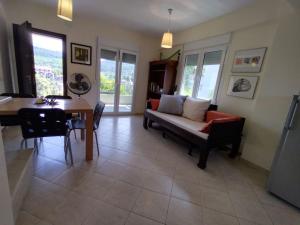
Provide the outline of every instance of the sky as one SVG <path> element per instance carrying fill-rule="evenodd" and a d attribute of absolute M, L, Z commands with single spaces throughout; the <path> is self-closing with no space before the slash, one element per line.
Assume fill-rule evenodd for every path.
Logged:
<path fill-rule="evenodd" d="M 42 48 L 54 51 L 62 52 L 62 40 L 61 40 L 57 38 L 49 37 L 41 35 L 35 34 L 33 32 L 32 36 L 33 46 L 36 47 Z"/>

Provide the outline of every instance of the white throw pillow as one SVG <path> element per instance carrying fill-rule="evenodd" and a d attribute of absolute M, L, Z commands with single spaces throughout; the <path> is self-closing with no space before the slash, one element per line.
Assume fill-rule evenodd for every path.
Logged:
<path fill-rule="evenodd" d="M 183 114 L 182 116 L 195 121 L 203 121 L 204 117 L 204 116 L 210 105 L 211 101 L 209 100 L 199 99 L 188 97 L 187 98 L 184 103 L 183 108 Z"/>

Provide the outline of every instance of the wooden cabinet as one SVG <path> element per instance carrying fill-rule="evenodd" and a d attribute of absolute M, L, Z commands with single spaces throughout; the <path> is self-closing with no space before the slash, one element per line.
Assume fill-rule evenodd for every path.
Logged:
<path fill-rule="evenodd" d="M 175 83 L 176 79 L 178 61 L 172 60 L 162 60 L 158 61 L 154 61 L 150 62 L 149 75 L 148 82 L 147 99 L 152 98 L 160 98 L 162 93 L 163 94 L 174 94 L 174 91 L 176 91 Z"/>

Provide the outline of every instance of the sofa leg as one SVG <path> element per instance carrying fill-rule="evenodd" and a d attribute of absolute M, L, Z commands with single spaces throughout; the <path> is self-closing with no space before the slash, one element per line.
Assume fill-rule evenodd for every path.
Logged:
<path fill-rule="evenodd" d="M 209 151 L 210 150 L 206 149 L 205 150 L 200 152 L 200 155 L 198 165 L 199 168 L 204 169 L 206 168 L 207 161 L 209 153 Z"/>
<path fill-rule="evenodd" d="M 191 156 L 192 156 L 193 146 L 194 145 L 190 145 L 189 148 L 189 152 L 187 153 Z"/>
<path fill-rule="evenodd" d="M 144 116 L 143 125 L 144 129 L 146 129 L 147 131 L 148 127 L 148 118 Z"/>
<path fill-rule="evenodd" d="M 148 123 L 148 127 L 151 128 L 152 128 L 152 125 L 153 121 L 149 120 Z"/>
<path fill-rule="evenodd" d="M 162 137 L 165 138 L 166 138 L 166 132 L 164 130 L 162 133 Z"/>
<path fill-rule="evenodd" d="M 232 145 L 232 149 L 230 153 L 229 152 L 229 157 L 231 158 L 235 158 L 238 154 L 241 142 L 241 138 L 237 139 Z"/>

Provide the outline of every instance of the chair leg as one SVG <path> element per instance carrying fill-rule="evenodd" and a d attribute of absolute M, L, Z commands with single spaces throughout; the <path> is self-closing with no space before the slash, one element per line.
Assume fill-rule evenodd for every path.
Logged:
<path fill-rule="evenodd" d="M 73 133 L 74 131 L 75 140 L 77 140 L 76 131 L 74 128 Z"/>
<path fill-rule="evenodd" d="M 38 154 L 39 150 L 38 145 L 37 138 L 34 138 L 34 148 Z"/>
<path fill-rule="evenodd" d="M 64 146 L 65 160 L 67 164 L 67 160 L 68 148 L 68 143 L 67 138 L 69 137 L 64 137 Z"/>
<path fill-rule="evenodd" d="M 97 148 L 98 157 L 100 155 L 99 148 L 98 139 L 96 130 L 94 131 L 95 137 Z"/>
<path fill-rule="evenodd" d="M 26 138 L 25 140 L 25 149 L 29 148 L 28 147 L 28 143 Z"/>
<path fill-rule="evenodd" d="M 25 139 L 22 139 L 21 143 L 20 144 L 20 149 L 23 149 L 23 145 L 25 141 Z"/>
<path fill-rule="evenodd" d="M 68 144 L 69 150 L 71 161 L 71 165 L 73 165 L 74 164 L 73 159 L 73 157 L 71 145 L 70 138 L 68 138 Z"/>

